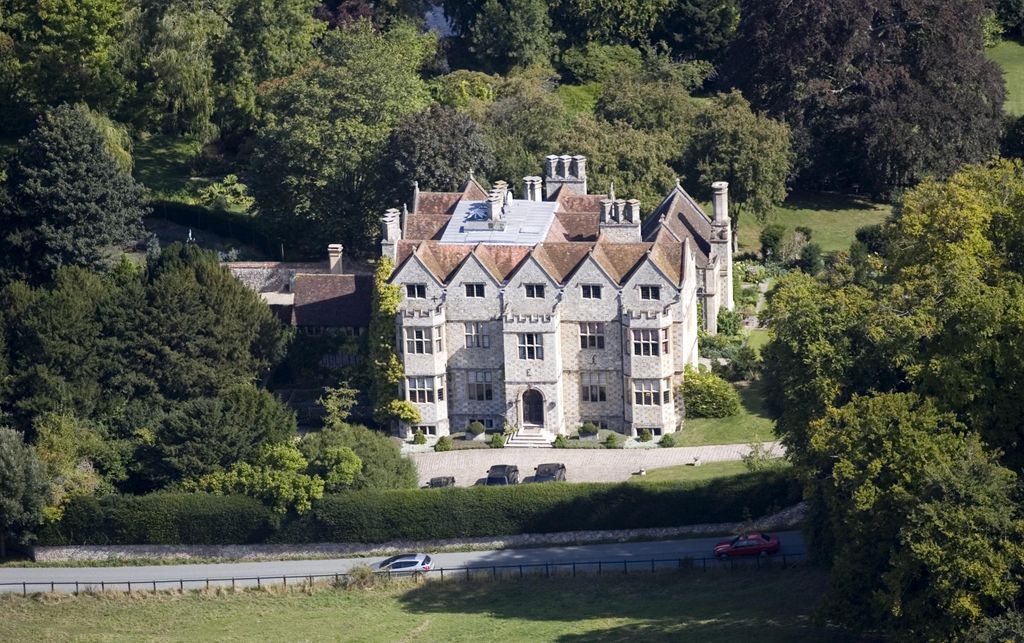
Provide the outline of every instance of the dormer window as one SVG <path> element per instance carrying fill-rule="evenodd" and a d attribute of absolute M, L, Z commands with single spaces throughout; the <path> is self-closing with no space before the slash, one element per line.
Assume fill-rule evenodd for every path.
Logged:
<path fill-rule="evenodd" d="M 660 287 L 652 285 L 642 285 L 640 288 L 640 298 L 643 300 L 660 300 Z"/>
<path fill-rule="evenodd" d="M 426 299 L 426 288 L 425 284 L 406 284 L 407 298 L 412 299 Z"/>
<path fill-rule="evenodd" d="M 483 298 L 485 295 L 485 286 L 481 283 L 465 283 L 466 296 L 470 298 Z"/>
<path fill-rule="evenodd" d="M 526 298 L 535 298 L 540 299 L 544 298 L 544 285 L 540 284 L 526 284 L 525 286 Z"/>

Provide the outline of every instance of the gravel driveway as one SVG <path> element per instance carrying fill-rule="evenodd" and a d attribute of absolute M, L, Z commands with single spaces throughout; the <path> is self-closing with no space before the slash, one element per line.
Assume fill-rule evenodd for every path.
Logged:
<path fill-rule="evenodd" d="M 417 465 L 421 486 L 434 476 L 455 476 L 457 486 L 471 486 L 485 476 L 488 468 L 496 464 L 513 464 L 518 466 L 521 477 L 530 476 L 537 465 L 547 462 L 563 462 L 567 469 L 567 479 L 572 482 L 607 482 L 627 480 L 641 468 L 649 470 L 655 468 L 691 464 L 698 455 L 702 463 L 738 460 L 750 450 L 747 444 L 689 447 L 611 450 L 601 449 L 531 449 L 525 448 L 477 449 L 442 452 L 414 453 L 408 455 Z M 784 454 L 784 448 L 777 442 L 764 442 L 764 446 L 780 457 Z"/>

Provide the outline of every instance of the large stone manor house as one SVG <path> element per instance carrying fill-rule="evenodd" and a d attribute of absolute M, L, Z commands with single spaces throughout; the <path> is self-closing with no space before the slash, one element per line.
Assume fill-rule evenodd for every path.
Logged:
<path fill-rule="evenodd" d="M 698 315 L 709 332 L 714 333 L 719 309 L 732 309 L 732 239 L 726 182 L 713 183 L 713 216 L 709 216 L 678 184 L 645 219 L 638 200 L 617 198 L 612 185 L 606 194 L 588 194 L 585 156 L 547 156 L 544 176 L 524 177 L 518 194 L 502 180 L 486 191 L 471 175 L 460 192 L 414 192 L 408 211 L 389 210 L 383 217 L 382 253 L 396 264 L 391 280 L 403 293 L 396 329 L 405 373 L 402 395 L 419 409 L 422 425 L 402 428 L 406 436 L 416 427 L 433 436 L 463 431 L 474 420 L 496 430 L 505 426 L 541 429 L 550 434 L 569 433 L 586 421 L 633 436 L 648 428 L 655 435 L 677 430 L 684 415 L 676 391 L 686 367 L 698 363 Z"/>

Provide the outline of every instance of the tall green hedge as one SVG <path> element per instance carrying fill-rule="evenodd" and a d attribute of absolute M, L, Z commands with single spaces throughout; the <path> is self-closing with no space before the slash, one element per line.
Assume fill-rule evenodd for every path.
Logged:
<path fill-rule="evenodd" d="M 587 530 L 602 530 L 676 526 L 689 524 L 731 522 L 759 516 L 800 501 L 800 490 L 790 471 L 768 471 L 698 482 L 641 484 L 548 484 L 420 490 L 363 490 L 325 496 L 306 516 L 289 518 L 275 529 L 272 516 L 246 499 L 169 493 L 138 497 L 112 497 L 99 500 L 75 501 L 62 521 L 42 537 L 43 544 L 253 543 L 378 542 L 396 539 L 434 539 Z"/>
<path fill-rule="evenodd" d="M 78 544 L 96 545 L 137 544 L 243 544 L 263 542 L 278 528 L 279 522 L 271 510 L 257 500 L 244 496 L 222 496 L 203 493 L 182 493 L 160 492 L 142 496 L 107 496 L 99 498 L 83 496 L 72 499 L 59 523 L 47 525 L 39 536 L 40 544 L 53 545 Z"/>

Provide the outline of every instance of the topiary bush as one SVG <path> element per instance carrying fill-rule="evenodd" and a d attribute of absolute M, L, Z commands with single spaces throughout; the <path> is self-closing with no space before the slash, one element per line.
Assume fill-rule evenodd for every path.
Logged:
<path fill-rule="evenodd" d="M 613 432 L 608 434 L 603 443 L 604 447 L 608 449 L 620 449 L 624 448 L 624 440 L 622 436 Z"/>
<path fill-rule="evenodd" d="M 451 451 L 453 447 L 453 442 L 450 436 L 441 436 L 437 441 L 434 446 L 435 452 L 442 452 Z"/>
<path fill-rule="evenodd" d="M 555 439 L 552 444 L 553 448 L 562 448 L 560 449 L 568 448 L 568 439 L 563 435 L 558 435 Z"/>
<path fill-rule="evenodd" d="M 414 434 L 412 442 L 417 445 L 422 445 L 426 443 L 426 437 L 422 430 L 417 429 Z"/>
<path fill-rule="evenodd" d="M 478 436 L 485 432 L 485 428 L 483 424 L 478 421 L 474 421 L 469 424 L 467 428 L 467 434 L 471 434 L 473 436 Z"/>
<path fill-rule="evenodd" d="M 658 443 L 660 447 L 667 448 L 671 448 L 676 446 L 676 440 L 673 434 L 669 433 L 662 436 Z"/>
<path fill-rule="evenodd" d="M 593 424 L 588 422 L 579 427 L 578 432 L 581 438 L 584 437 L 589 437 L 597 435 L 599 431 L 599 427 Z"/>
<path fill-rule="evenodd" d="M 704 371 L 696 371 L 691 368 L 687 368 L 681 389 L 685 405 L 686 417 L 695 417 L 718 418 L 736 415 L 740 409 L 740 396 L 733 386 L 717 375 Z"/>
<path fill-rule="evenodd" d="M 638 437 L 638 441 L 643 442 L 649 442 L 654 438 L 652 433 L 649 428 L 644 428 Z"/>
<path fill-rule="evenodd" d="M 494 433 L 491 437 L 489 441 L 489 446 L 492 448 L 503 448 L 505 445 L 505 439 L 504 435 L 499 433 Z"/>

